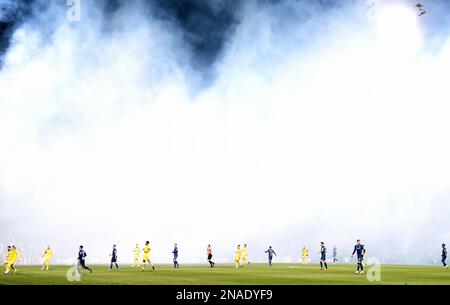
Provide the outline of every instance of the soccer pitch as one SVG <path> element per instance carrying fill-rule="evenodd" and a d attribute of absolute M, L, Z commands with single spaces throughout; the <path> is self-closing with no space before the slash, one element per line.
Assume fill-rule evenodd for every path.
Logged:
<path fill-rule="evenodd" d="M 370 282 L 366 275 L 354 275 L 355 265 L 331 265 L 328 271 L 320 271 L 318 265 L 275 264 L 272 268 L 264 264 L 251 264 L 242 269 L 236 269 L 231 265 L 218 265 L 212 269 L 205 265 L 189 265 L 183 266 L 179 269 L 174 269 L 168 265 L 156 266 L 156 271 L 150 271 L 148 267 L 144 273 L 138 269 L 127 266 L 119 271 L 108 271 L 108 265 L 98 265 L 92 266 L 93 274 L 84 271 L 80 281 L 69 282 L 66 276 L 69 266 L 53 266 L 49 272 L 40 270 L 39 266 L 18 266 L 18 274 L 2 275 L 0 279 L 0 285 L 276 285 L 280 284 L 297 285 L 325 284 L 352 285 L 450 285 L 450 271 L 434 266 L 381 265 L 381 281 Z"/>

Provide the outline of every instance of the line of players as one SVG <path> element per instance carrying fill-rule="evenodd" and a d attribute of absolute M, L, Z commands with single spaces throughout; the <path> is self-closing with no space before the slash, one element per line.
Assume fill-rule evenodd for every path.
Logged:
<path fill-rule="evenodd" d="M 137 243 L 134 252 L 134 261 L 132 267 L 141 267 L 141 271 L 145 271 L 146 264 L 149 264 L 154 271 L 155 269 L 150 256 L 151 250 L 149 241 L 146 241 L 143 250 L 142 261 L 140 261 L 140 257 L 141 249 Z M 7 274 L 12 270 L 15 275 L 17 271 L 15 264 L 21 260 L 21 254 L 14 245 L 7 248 L 7 256 L 4 263 L 5 269 L 4 274 Z M 360 274 L 364 274 L 364 260 L 366 253 L 366 249 L 358 238 L 353 250 L 352 257 L 356 254 L 357 260 L 357 269 L 355 273 Z M 247 258 L 247 244 L 242 248 L 238 244 L 234 256 L 235 269 L 250 263 Z M 87 254 L 81 245 L 78 252 L 77 262 L 78 272 L 81 273 L 81 269 L 87 270 L 91 273 L 94 271 L 86 265 Z M 43 265 L 41 269 L 49 271 L 51 260 L 53 256 L 53 249 L 48 245 L 43 254 Z M 320 270 L 328 270 L 327 257 L 327 249 L 323 241 L 320 244 Z M 111 258 L 109 271 L 112 271 L 114 266 L 119 270 L 117 251 L 116 245 L 113 245 L 112 253 L 110 255 Z M 442 251 L 441 260 L 444 269 L 448 269 L 446 244 L 442 244 Z M 212 246 L 208 244 L 206 253 L 208 262 L 212 269 L 216 264 L 212 261 L 213 255 Z M 173 264 L 174 268 L 179 268 L 178 259 L 178 247 L 175 242 L 173 252 Z M 309 250 L 304 246 L 301 252 L 302 260 L 302 264 L 307 264 L 309 257 Z M 269 266 L 272 266 L 272 261 L 275 254 L 276 257 L 276 252 L 270 247 L 264 252 L 267 253 Z M 337 250 L 335 246 L 333 249 L 333 262 L 337 263 Z"/>

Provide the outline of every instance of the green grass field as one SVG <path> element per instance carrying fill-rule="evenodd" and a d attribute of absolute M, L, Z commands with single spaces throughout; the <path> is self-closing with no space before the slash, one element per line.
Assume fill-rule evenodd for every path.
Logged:
<path fill-rule="evenodd" d="M 0 275 L 0 285 L 85 285 L 152 285 L 156 284 L 163 285 L 185 285 L 208 284 L 214 285 L 241 284 L 257 285 L 274 284 L 320 284 L 369 285 L 398 285 L 437 284 L 450 285 L 450 270 L 444 270 L 437 266 L 413 266 L 381 265 L 381 282 L 370 282 L 365 275 L 354 274 L 354 265 L 331 265 L 329 271 L 320 271 L 317 264 L 304 266 L 295 264 L 277 264 L 271 267 L 261 264 L 253 264 L 241 269 L 236 269 L 229 265 L 218 266 L 212 269 L 205 265 L 194 265 L 182 266 L 179 270 L 167 265 L 156 266 L 155 272 L 148 269 L 144 272 L 128 266 L 118 271 L 108 272 L 108 266 L 93 265 L 93 274 L 84 271 L 80 282 L 70 282 L 65 278 L 69 266 L 53 266 L 49 272 L 40 270 L 38 266 L 18 266 L 18 273 L 14 275 Z"/>

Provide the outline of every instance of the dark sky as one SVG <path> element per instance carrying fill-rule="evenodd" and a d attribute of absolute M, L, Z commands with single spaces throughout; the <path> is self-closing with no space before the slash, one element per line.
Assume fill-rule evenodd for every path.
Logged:
<path fill-rule="evenodd" d="M 208 1 L 202 0 L 141 0 L 149 9 L 149 13 L 154 17 L 175 23 L 183 31 L 185 43 L 192 52 L 192 65 L 208 65 L 213 63 L 223 47 L 229 33 L 233 30 L 236 23 L 235 17 L 240 5 L 241 1 L 215 0 Z M 0 57 L 2 57 L 7 50 L 9 46 L 11 36 L 15 29 L 23 23 L 26 19 L 35 17 L 41 11 L 45 9 L 45 4 L 39 0 L 18 0 L 11 2 L 7 1 L 6 4 L 0 0 L 2 12 L 0 22 Z M 106 15 L 111 14 L 120 13 L 120 8 L 125 5 L 129 5 L 134 0 L 96 0 L 98 5 L 101 7 Z M 91 0 L 82 0 L 82 6 L 84 1 L 93 1 Z"/>
<path fill-rule="evenodd" d="M 149 7 L 149 14 L 153 17 L 171 22 L 182 30 L 185 45 L 191 50 L 191 63 L 194 67 L 201 67 L 203 71 L 207 71 L 207 67 L 215 62 L 227 41 L 231 37 L 237 23 L 237 17 L 244 2 L 249 0 L 113 0 L 81 0 L 84 6 L 95 1 L 96 5 L 99 5 L 106 15 L 120 13 L 120 7 L 139 1 L 143 2 L 145 7 Z M 29 18 L 38 18 L 40 13 L 52 2 L 45 0 L 0 0 L 0 65 L 3 56 L 9 46 L 11 36 L 15 29 Z M 423 1 L 427 6 L 430 15 L 433 14 L 433 18 L 424 18 L 424 22 L 428 23 L 429 34 L 442 31 L 448 24 L 448 10 L 442 8 L 450 5 L 450 1 L 437 0 L 432 2 Z M 344 0 L 340 1 L 332 0 L 255 0 L 260 5 L 274 5 L 284 2 L 291 1 L 314 6 L 324 10 L 328 8 L 364 0 Z M 66 10 L 65 1 L 61 1 L 62 8 Z"/>

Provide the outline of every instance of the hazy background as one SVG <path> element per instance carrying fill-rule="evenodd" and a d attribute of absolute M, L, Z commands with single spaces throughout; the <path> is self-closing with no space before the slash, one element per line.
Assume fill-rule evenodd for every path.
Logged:
<path fill-rule="evenodd" d="M 327 243 L 330 255 L 334 243 L 342 260 L 350 255 L 356 238 L 363 239 L 369 254 L 386 262 L 433 263 L 440 257 L 440 244 L 450 240 L 450 140 L 450 95 L 447 82 L 450 77 L 450 3 L 444 0 L 422 1 L 428 13 L 419 18 L 414 7 L 416 1 L 314 0 L 235 0 L 163 0 L 133 1 L 81 0 L 81 21 L 68 22 L 66 1 L 0 1 L 0 254 L 9 243 L 18 245 L 28 263 L 36 263 L 45 246 L 52 245 L 57 263 L 73 263 L 80 243 L 85 246 L 90 262 L 107 262 L 112 243 L 118 244 L 119 262 L 132 261 L 134 244 L 150 240 L 154 262 L 170 262 L 173 242 L 179 243 L 180 263 L 205 261 L 207 243 L 212 243 L 217 261 L 232 261 L 236 244 L 248 243 L 250 260 L 261 261 L 267 246 L 272 245 L 282 261 L 297 261 L 301 246 L 307 245 L 315 262 L 320 240 Z"/>

